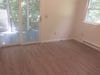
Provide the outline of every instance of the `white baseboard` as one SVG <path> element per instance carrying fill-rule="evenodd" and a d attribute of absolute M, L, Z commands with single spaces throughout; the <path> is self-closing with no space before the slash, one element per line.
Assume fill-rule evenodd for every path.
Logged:
<path fill-rule="evenodd" d="M 100 51 L 100 47 L 98 45 L 85 40 L 84 39 L 83 43 L 99 51 Z"/>
<path fill-rule="evenodd" d="M 68 39 L 64 38 L 62 39 L 58 39 L 46 40 L 40 42 L 42 43 L 46 43 L 51 42 L 55 42 L 67 40 L 71 40 L 73 38 L 66 38 Z"/>
<path fill-rule="evenodd" d="M 84 40 L 80 40 L 75 38 L 73 39 L 82 43 L 91 47 L 99 51 L 100 51 L 100 46 L 97 45 L 91 42 Z"/>

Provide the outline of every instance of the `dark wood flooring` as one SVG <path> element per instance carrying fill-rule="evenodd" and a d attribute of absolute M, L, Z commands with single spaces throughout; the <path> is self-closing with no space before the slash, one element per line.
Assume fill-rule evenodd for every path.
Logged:
<path fill-rule="evenodd" d="M 39 44 L 23 46 L 16 46 L 12 47 L 0 48 L 0 75 L 100 75 L 100 52 L 95 50 L 94 49 L 87 46 L 83 44 L 73 40 L 69 40 L 71 41 L 64 41 L 51 43 Z"/>

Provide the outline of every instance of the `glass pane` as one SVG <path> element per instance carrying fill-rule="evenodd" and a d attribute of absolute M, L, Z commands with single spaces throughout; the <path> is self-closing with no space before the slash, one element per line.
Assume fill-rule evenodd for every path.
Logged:
<path fill-rule="evenodd" d="M 22 23 L 23 27 L 23 32 L 27 30 L 27 10 L 26 6 L 27 6 L 26 0 L 22 0 L 21 7 L 22 5 L 22 13 L 23 25 Z"/>
<path fill-rule="evenodd" d="M 40 1 L 38 0 L 30 0 L 30 4 L 29 9 L 30 10 L 29 17 L 29 24 L 31 25 L 29 25 L 31 29 L 38 30 L 39 26 L 40 13 L 39 11 L 40 9 L 40 3 L 39 5 Z"/>
<path fill-rule="evenodd" d="M 0 0 L 0 9 L 6 9 L 6 0 Z"/>
<path fill-rule="evenodd" d="M 89 13 L 87 17 L 87 21 L 91 23 L 100 23 L 100 10 L 89 10 Z"/>
<path fill-rule="evenodd" d="M 89 8 L 99 8 L 100 10 L 100 0 L 91 0 Z"/>
<path fill-rule="evenodd" d="M 22 6 L 23 20 L 23 41 L 24 43 L 37 42 L 39 38 L 39 25 L 40 11 L 40 1 L 38 0 L 23 0 L 22 2 Z"/>
<path fill-rule="evenodd" d="M 19 31 L 18 21 L 19 23 L 18 18 L 18 4 L 17 0 L 0 0 L 0 43 L 1 45 L 10 44 L 14 44 L 19 42 L 19 34 L 18 29 Z"/>
<path fill-rule="evenodd" d="M 8 19 L 6 18 L 8 18 L 7 14 L 6 5 L 6 1 L 4 0 L 0 0 L 0 32 L 7 31 L 8 27 Z"/>
<path fill-rule="evenodd" d="M 10 15 L 11 25 L 12 31 L 19 31 L 19 18 L 18 11 L 19 13 L 18 4 L 18 0 L 9 0 L 10 11 Z"/>

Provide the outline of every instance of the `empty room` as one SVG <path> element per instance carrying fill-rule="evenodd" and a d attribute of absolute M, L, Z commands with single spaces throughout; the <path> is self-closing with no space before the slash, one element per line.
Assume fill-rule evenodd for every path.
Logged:
<path fill-rule="evenodd" d="M 100 75 L 100 0 L 0 0 L 0 75 Z"/>

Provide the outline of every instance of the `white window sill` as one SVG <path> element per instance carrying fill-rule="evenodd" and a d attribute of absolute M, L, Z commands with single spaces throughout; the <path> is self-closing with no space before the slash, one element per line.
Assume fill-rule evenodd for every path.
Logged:
<path fill-rule="evenodd" d="M 95 23 L 83 21 L 83 23 L 91 25 L 100 25 L 100 23 Z"/>

